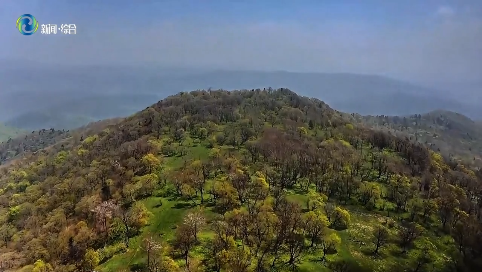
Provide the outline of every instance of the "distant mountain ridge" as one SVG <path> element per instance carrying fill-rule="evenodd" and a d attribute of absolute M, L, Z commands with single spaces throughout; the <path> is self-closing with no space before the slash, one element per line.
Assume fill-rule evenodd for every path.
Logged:
<path fill-rule="evenodd" d="M 45 128 L 68 129 L 73 129 L 87 124 L 91 122 L 95 122 L 100 120 L 128 116 L 134 112 L 145 107 L 158 99 L 157 95 L 147 94 L 118 94 L 116 95 L 104 95 L 81 98 L 52 105 L 46 108 L 30 111 L 11 119 L 6 122 L 9 126 L 18 127 L 31 130 L 37 130 Z"/>
<path fill-rule="evenodd" d="M 50 66 L 44 70 L 28 67 L 20 74 L 18 70 L 4 68 L 0 74 L 0 88 L 6 91 L 0 94 L 0 120 L 11 126 L 28 129 L 54 128 L 59 129 L 68 129 L 106 118 L 126 116 L 138 111 L 160 99 L 179 92 L 197 89 L 253 89 L 262 86 L 296 89 L 300 94 L 321 99 L 340 111 L 358 113 L 364 115 L 409 115 L 441 109 L 459 112 L 474 119 L 482 119 L 482 108 L 444 96 L 440 91 L 377 75 L 366 75 L 343 73 L 304 73 L 280 71 L 273 72 L 255 71 L 182 69 L 151 66 L 139 67 L 111 67 L 107 66 L 71 67 L 61 67 Z"/>

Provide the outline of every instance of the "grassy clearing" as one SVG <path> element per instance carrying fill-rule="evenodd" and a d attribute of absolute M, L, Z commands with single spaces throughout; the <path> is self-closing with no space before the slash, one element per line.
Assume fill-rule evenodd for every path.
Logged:
<path fill-rule="evenodd" d="M 180 222 L 187 211 L 192 208 L 192 203 L 180 200 L 170 197 L 153 196 L 146 199 L 141 200 L 146 207 L 153 215 L 150 219 L 149 224 L 143 228 L 138 236 L 134 237 L 129 240 L 130 248 L 124 253 L 116 255 L 98 267 L 98 271 L 105 272 L 116 272 L 145 262 L 146 258 L 142 248 L 142 241 L 150 235 L 156 235 L 155 239 L 165 242 L 171 240 L 174 236 L 176 225 Z M 203 159 L 207 157 L 209 150 L 201 145 L 193 144 L 190 140 L 183 144 L 189 145 L 188 153 L 183 157 L 174 156 L 164 159 L 165 166 L 174 169 L 181 167 L 185 160 L 194 159 Z M 212 217 L 213 213 L 208 209 L 206 213 L 208 219 Z M 209 234 L 202 233 L 199 237 L 205 237 Z"/>
<path fill-rule="evenodd" d="M 404 262 L 406 257 L 400 254 L 400 250 L 394 238 L 401 227 L 394 219 L 395 213 L 392 213 L 392 217 L 387 217 L 387 212 L 376 210 L 368 211 L 360 205 L 339 205 L 350 212 L 351 222 L 349 228 L 341 231 L 331 230 L 337 233 L 341 239 L 341 244 L 336 255 L 326 255 L 327 260 L 342 259 L 347 262 L 358 263 L 366 267 L 372 267 L 372 271 L 385 271 L 394 264 Z M 146 263 L 146 255 L 142 248 L 142 240 L 150 236 L 164 243 L 171 241 L 174 237 L 176 226 L 182 219 L 185 213 L 194 208 L 192 200 L 188 202 L 172 197 L 163 197 L 164 192 L 160 192 L 155 196 L 142 200 L 149 211 L 153 214 L 148 225 L 142 229 L 139 235 L 130 239 L 130 247 L 126 252 L 116 255 L 98 267 L 98 271 L 105 272 L 116 272 Z M 165 166 L 170 169 L 175 169 L 183 166 L 186 161 L 206 159 L 209 155 L 210 150 L 201 143 L 188 139 L 181 144 L 186 150 L 185 156 L 174 156 L 163 159 Z M 330 271 L 326 262 L 321 261 L 322 252 L 318 251 L 306 253 L 297 271 Z M 374 241 L 373 231 L 377 225 L 383 225 L 387 227 L 392 238 L 389 243 L 381 248 L 378 254 L 373 254 L 374 246 Z M 208 227 L 199 234 L 200 244 L 193 249 L 190 255 L 203 260 L 206 247 L 215 234 Z M 297 187 L 288 192 L 288 199 L 299 203 L 302 208 L 306 208 L 308 197 L 304 191 Z M 448 236 L 436 238 L 434 233 L 427 233 L 427 235 L 443 253 L 451 242 Z M 208 223 L 212 221 L 217 214 L 208 206 L 203 207 Z M 212 181 L 207 181 L 206 190 L 212 185 Z M 201 202 L 199 197 L 194 201 L 199 204 Z M 382 191 L 386 190 L 385 186 L 380 184 Z M 372 175 L 374 180 L 376 175 L 375 171 Z M 178 261 L 182 267 L 184 261 Z M 221 149 L 229 148 L 222 145 Z"/>
<path fill-rule="evenodd" d="M 182 218 L 188 208 L 182 208 L 184 203 L 180 201 L 171 201 L 167 198 L 157 197 L 151 197 L 142 201 L 153 215 L 151 218 L 149 225 L 143 228 L 141 234 L 130 239 L 130 246 L 127 252 L 115 256 L 100 266 L 98 270 L 102 272 L 116 272 L 122 269 L 126 269 L 133 265 L 139 264 L 145 261 L 145 255 L 142 249 L 142 240 L 151 234 L 157 234 L 155 238 L 164 241 L 171 239 L 173 237 L 175 226 Z M 162 206 L 158 206 L 162 200 Z"/>

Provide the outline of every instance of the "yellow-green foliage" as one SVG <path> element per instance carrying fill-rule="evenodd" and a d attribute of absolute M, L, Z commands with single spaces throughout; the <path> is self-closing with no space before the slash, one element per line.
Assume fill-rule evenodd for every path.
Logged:
<path fill-rule="evenodd" d="M 42 260 L 37 260 L 34 264 L 34 266 L 32 270 L 32 272 L 48 272 L 53 271 L 53 269 L 51 265 L 47 263 L 46 263 Z"/>
<path fill-rule="evenodd" d="M 99 253 L 94 250 L 90 248 L 88 248 L 84 256 L 84 267 L 87 269 L 92 270 L 96 268 L 94 267 L 97 267 L 100 261 L 100 258 Z"/>
<path fill-rule="evenodd" d="M 92 144 L 96 141 L 98 140 L 98 136 L 96 135 L 92 135 L 94 136 L 90 136 L 85 139 L 84 139 L 83 143 L 87 146 L 91 145 Z"/>
<path fill-rule="evenodd" d="M 375 132 L 350 124 L 338 114 L 319 101 L 302 98 L 288 90 L 250 92 L 195 92 L 162 100 L 146 112 L 127 118 L 121 126 L 114 126 L 96 136 L 89 133 L 82 134 L 87 138 L 80 144 L 78 135 L 67 140 L 64 147 L 55 146 L 5 167 L 0 178 L 0 259 L 6 259 L 4 253 L 20 256 L 30 272 L 37 266 L 48 270 L 48 262 L 55 271 L 90 271 L 113 272 L 138 269 L 168 271 L 338 271 L 341 266 L 355 271 L 415 271 L 421 261 L 419 269 L 444 272 L 437 267 L 428 267 L 428 263 L 437 263 L 446 256 L 464 264 L 459 248 L 472 259 L 479 248 L 469 241 L 477 241 L 480 228 L 470 209 L 479 175 L 474 170 L 464 166 L 448 167 L 441 156 L 409 141 L 381 132 Z M 400 221 L 415 222 L 420 235 L 409 246 L 401 245 L 402 235 L 411 224 L 398 225 Z M 382 249 L 374 253 L 374 229 L 381 225 L 389 231 L 390 238 Z M 145 242 L 150 236 L 155 247 L 147 248 Z M 148 251 L 150 268 L 146 268 Z M 356 150 L 349 143 L 356 143 Z"/>
<path fill-rule="evenodd" d="M 81 157 L 86 155 L 90 152 L 88 150 L 81 148 L 80 147 L 77 151 L 77 155 L 79 155 Z"/>
<path fill-rule="evenodd" d="M 64 163 L 65 160 L 68 155 L 68 152 L 64 151 L 60 151 L 57 155 L 55 159 L 55 163 L 57 164 L 61 164 Z"/>
<path fill-rule="evenodd" d="M 107 246 L 98 250 L 97 249 L 96 255 L 98 256 L 92 256 L 97 258 L 98 262 L 96 263 L 109 259 L 116 254 L 120 253 L 126 250 L 127 248 L 125 244 L 126 243 L 120 242 L 115 244 Z"/>

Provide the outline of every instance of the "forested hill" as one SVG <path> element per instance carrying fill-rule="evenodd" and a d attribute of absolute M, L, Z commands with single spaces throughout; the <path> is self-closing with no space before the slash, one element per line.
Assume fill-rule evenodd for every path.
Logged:
<path fill-rule="evenodd" d="M 438 110 L 423 114 L 417 114 L 409 116 L 368 116 L 352 115 L 367 124 L 376 128 L 390 131 L 402 137 L 408 136 L 411 139 L 426 144 L 434 150 L 440 152 L 446 157 L 452 159 L 462 160 L 467 164 L 482 167 L 482 125 L 459 113 L 448 111 Z"/>
<path fill-rule="evenodd" d="M 7 271 L 203 271 L 448 271 L 482 271 L 481 189 L 482 173 L 455 163 L 447 164 L 442 157 L 425 146 L 409 140 L 349 123 L 347 118 L 321 101 L 300 96 L 287 89 L 244 91 L 197 91 L 171 96 L 119 123 L 61 149 L 50 148 L 0 169 L 0 267 Z"/>
<path fill-rule="evenodd" d="M 19 158 L 23 155 L 36 152 L 49 147 L 65 140 L 73 137 L 78 140 L 89 135 L 100 131 L 107 126 L 120 122 L 121 118 L 117 118 L 113 119 L 108 119 L 97 122 L 93 122 L 89 124 L 71 131 L 69 130 L 43 129 L 29 133 L 24 133 L 24 134 L 7 140 L 0 143 L 0 165 L 5 163 L 13 159 Z"/>

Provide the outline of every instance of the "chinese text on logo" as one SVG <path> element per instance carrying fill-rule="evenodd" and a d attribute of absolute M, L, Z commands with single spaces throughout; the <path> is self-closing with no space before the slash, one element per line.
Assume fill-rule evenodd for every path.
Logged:
<path fill-rule="evenodd" d="M 58 31 L 61 34 L 68 34 L 66 35 L 72 34 L 76 34 L 76 25 L 74 24 L 61 24 L 59 28 L 56 24 L 42 24 L 41 27 L 41 34 L 46 34 L 48 35 L 53 34 L 57 34 Z"/>

